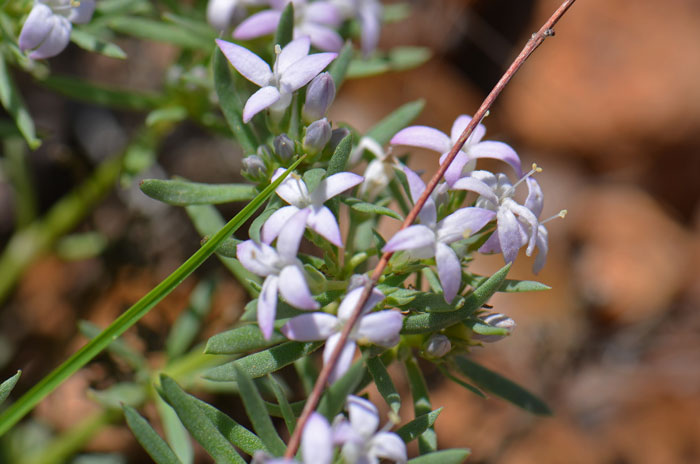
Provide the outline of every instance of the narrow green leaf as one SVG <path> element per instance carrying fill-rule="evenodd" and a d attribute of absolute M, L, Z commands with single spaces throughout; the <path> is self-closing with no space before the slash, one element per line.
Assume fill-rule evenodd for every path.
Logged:
<path fill-rule="evenodd" d="M 325 392 L 322 397 L 316 411 L 323 415 L 330 421 L 344 408 L 348 395 L 355 393 L 358 389 L 362 382 L 363 378 L 367 372 L 362 359 L 354 363 L 342 377 L 334 382 Z"/>
<path fill-rule="evenodd" d="M 257 190 L 255 186 L 246 184 L 211 184 L 176 180 L 146 179 L 141 182 L 140 188 L 147 195 L 157 200 L 176 206 L 183 206 L 197 204 L 218 204 L 241 201 L 248 201 L 256 196 Z"/>
<path fill-rule="evenodd" d="M 293 434 L 295 427 L 297 418 L 292 409 L 284 391 L 276 378 L 272 374 L 268 374 L 269 383 L 271 385 L 279 406 L 289 434 Z"/>
<path fill-rule="evenodd" d="M 217 46 L 214 51 L 213 60 L 214 83 L 215 88 L 223 114 L 237 141 L 246 153 L 255 153 L 259 144 L 250 127 L 242 122 L 242 113 L 243 105 L 238 94 L 231 75 L 228 61 Z"/>
<path fill-rule="evenodd" d="M 87 31 L 79 28 L 73 28 L 70 36 L 70 40 L 83 49 L 93 52 L 99 53 L 111 58 L 124 59 L 127 57 L 126 53 L 116 44 L 103 40 Z"/>
<path fill-rule="evenodd" d="M 0 102 L 5 109 L 14 121 L 17 127 L 31 149 L 35 150 L 41 145 L 41 141 L 36 137 L 34 122 L 13 80 L 5 61 L 0 54 Z"/>
<path fill-rule="evenodd" d="M 8 397 L 18 381 L 21 375 L 21 370 L 18 370 L 16 374 L 11 377 L 3 382 L 0 386 L 0 404 L 2 404 Z"/>
<path fill-rule="evenodd" d="M 425 104 L 424 100 L 417 100 L 403 105 L 384 118 L 367 132 L 366 136 L 376 140 L 381 146 L 386 145 L 395 134 L 413 121 L 421 112 Z"/>
<path fill-rule="evenodd" d="M 269 340 L 265 339 L 258 326 L 252 325 L 246 325 L 214 335 L 208 340 L 205 350 L 205 354 L 233 354 L 248 353 L 275 345 L 287 340 L 284 336 L 278 333 L 274 332 Z"/>
<path fill-rule="evenodd" d="M 187 109 L 183 106 L 166 106 L 168 107 L 158 108 L 152 111 L 147 115 L 145 123 L 147 127 L 153 127 L 162 124 L 170 124 L 179 122 L 185 120 L 188 115 Z"/>
<path fill-rule="evenodd" d="M 396 432 L 403 441 L 407 443 L 417 438 L 433 426 L 438 416 L 442 412 L 443 408 L 442 407 L 427 413 L 419 416 L 414 419 L 397 430 Z"/>
<path fill-rule="evenodd" d="M 51 75 L 39 83 L 52 90 L 77 100 L 92 103 L 101 106 L 139 111 L 148 110 L 152 109 L 164 103 L 163 97 L 156 94 L 114 89 L 90 83 L 72 76 Z"/>
<path fill-rule="evenodd" d="M 234 366 L 234 370 L 239 388 L 240 394 L 249 419 L 250 419 L 254 430 L 266 446 L 274 455 L 279 456 L 283 455 L 286 449 L 286 446 L 279 436 L 270 417 L 263 411 L 266 411 L 264 402 L 251 378 L 246 371 Z"/>
<path fill-rule="evenodd" d="M 181 461 L 185 464 L 193 464 L 194 460 L 194 449 L 192 440 L 187 430 L 182 423 L 174 409 L 166 402 L 163 396 L 157 395 L 154 400 L 167 442 Z"/>
<path fill-rule="evenodd" d="M 392 70 L 397 71 L 401 71 L 411 69 L 420 66 L 429 60 L 432 54 L 430 49 L 426 47 L 408 46 L 402 46 L 400 47 L 396 47 L 389 52 L 388 55 L 389 63 Z"/>
<path fill-rule="evenodd" d="M 263 212 L 256 217 L 251 224 L 249 231 L 249 237 L 259 243 L 261 242 L 260 236 L 260 232 L 262 227 L 269 217 L 282 206 L 281 200 L 275 195 L 268 203 L 265 208 Z"/>
<path fill-rule="evenodd" d="M 207 417 L 202 410 L 187 399 L 187 394 L 179 387 L 175 381 L 162 374 L 160 378 L 162 393 L 173 408 L 184 425 L 190 433 L 214 459 L 218 463 L 246 463 L 235 449 Z"/>
<path fill-rule="evenodd" d="M 355 198 L 345 197 L 341 200 L 350 206 L 354 210 L 360 212 L 369 214 L 384 215 L 398 220 L 403 221 L 403 217 L 392 209 L 363 201 Z"/>
<path fill-rule="evenodd" d="M 42 399 L 92 359 L 114 340 L 132 326 L 175 288 L 210 256 L 215 252 L 221 242 L 232 234 L 247 220 L 251 217 L 254 213 L 274 191 L 277 187 L 306 157 L 302 156 L 246 206 L 182 265 L 120 316 L 102 332 L 34 386 L 0 415 L 0 436 L 6 432 L 35 406 Z"/>
<path fill-rule="evenodd" d="M 294 19 L 294 7 L 292 2 L 289 2 L 282 12 L 279 21 L 276 31 L 273 43 L 279 45 L 282 47 L 286 46 L 293 39 Z"/>
<path fill-rule="evenodd" d="M 447 303 L 443 294 L 441 293 L 431 293 L 423 292 L 415 297 L 411 302 L 406 305 L 409 309 L 413 309 L 417 311 L 422 311 L 430 313 L 441 313 L 457 311 L 465 305 L 466 301 L 465 297 L 459 295 L 454 298 L 452 302 Z"/>
<path fill-rule="evenodd" d="M 311 357 L 302 357 L 294 362 L 294 366 L 303 386 L 305 394 L 308 396 L 311 392 L 319 374 L 318 370 Z"/>
<path fill-rule="evenodd" d="M 438 451 L 414 458 L 409 460 L 407 464 L 462 464 L 472 452 L 468 449 L 464 448 L 461 449 L 457 448 L 455 449 L 451 449 Z"/>
<path fill-rule="evenodd" d="M 319 342 L 312 342 L 306 343 L 290 341 L 265 350 L 260 352 L 249 355 L 232 362 L 224 364 L 210 370 L 205 374 L 205 378 L 215 381 L 236 381 L 236 369 L 244 370 L 250 377 L 255 378 L 264 376 L 271 372 L 274 372 L 290 364 L 301 357 L 309 355 L 323 344 Z"/>
<path fill-rule="evenodd" d="M 271 402 L 265 401 L 265 405 L 269 414 L 273 417 L 283 418 L 283 414 L 281 409 L 279 405 Z M 290 403 L 290 407 L 292 411 L 295 416 L 300 416 L 306 402 L 305 400 L 302 400 Z"/>
<path fill-rule="evenodd" d="M 165 21 L 173 24 L 185 30 L 189 30 L 194 34 L 203 38 L 207 38 L 211 43 L 218 35 L 210 25 L 198 18 L 178 15 L 166 11 L 162 16 Z"/>
<path fill-rule="evenodd" d="M 348 40 L 339 53 L 338 56 L 329 67 L 329 72 L 335 84 L 336 91 L 339 89 L 344 81 L 348 71 L 349 66 L 354 54 L 354 49 L 352 43 Z"/>
<path fill-rule="evenodd" d="M 482 392 L 482 391 L 470 384 L 458 378 L 453 375 L 446 369 L 442 365 L 438 364 L 437 366 L 441 373 L 450 380 L 465 388 L 476 395 L 484 399 L 488 397 Z"/>
<path fill-rule="evenodd" d="M 469 378 L 482 388 L 512 403 L 521 408 L 538 415 L 551 415 L 552 411 L 544 401 L 512 381 L 482 366 L 463 356 L 454 357 L 455 365 L 463 375 Z"/>
<path fill-rule="evenodd" d="M 428 414 L 432 411 L 428 389 L 422 372 L 415 357 L 411 356 L 404 362 L 411 391 L 414 405 L 414 411 L 415 417 L 419 417 L 423 415 Z M 418 438 L 418 443 L 420 454 L 424 454 L 436 451 L 437 447 L 437 437 L 433 427 L 429 426 Z"/>
<path fill-rule="evenodd" d="M 552 288 L 545 284 L 536 281 L 522 280 L 517 280 L 505 279 L 504 281 L 498 290 L 500 292 L 526 292 L 550 290 Z M 483 276 L 472 274 L 467 274 L 465 277 L 466 284 L 476 288 L 488 279 L 488 276 Z"/>
<path fill-rule="evenodd" d="M 357 58 L 350 61 L 346 75 L 347 78 L 354 79 L 369 77 L 379 75 L 387 72 L 391 70 L 390 63 L 385 59 L 381 57 L 367 59 Z"/>
<path fill-rule="evenodd" d="M 209 50 L 212 44 L 212 38 L 194 33 L 192 29 L 188 30 L 179 25 L 166 23 L 159 21 L 131 16 L 126 17 L 114 17 L 109 20 L 108 25 L 115 31 L 138 38 L 160 42 L 170 43 L 186 49 L 194 49 Z"/>
<path fill-rule="evenodd" d="M 390 407 L 394 413 L 398 413 L 401 406 L 401 398 L 385 366 L 380 357 L 371 357 L 366 360 L 367 366 L 379 392 Z"/>
<path fill-rule="evenodd" d="M 189 304 L 176 320 L 171 329 L 165 342 L 166 350 L 169 359 L 174 359 L 184 354 L 192 344 L 200 330 L 203 321 L 211 309 L 212 299 L 216 285 L 214 281 L 210 279 L 199 282 L 190 295 Z"/>
<path fill-rule="evenodd" d="M 224 240 L 216 251 L 219 256 L 230 258 L 237 258 L 237 246 L 243 241 L 233 238 L 228 239 Z"/>
<path fill-rule="evenodd" d="M 327 177 L 337 173 L 343 172 L 346 168 L 347 161 L 351 152 L 352 146 L 352 136 L 347 134 L 338 144 L 328 164 Z"/>
<path fill-rule="evenodd" d="M 124 405 L 123 408 L 125 417 L 127 424 L 132 431 L 138 441 L 156 464 L 177 464 L 181 463 L 173 451 L 163 439 L 137 411 L 131 406 Z"/>
<path fill-rule="evenodd" d="M 135 407 L 141 405 L 147 398 L 146 390 L 142 384 L 131 382 L 119 382 L 103 390 L 88 390 L 88 397 L 97 402 L 106 408 L 117 409 L 124 405 L 133 406 Z"/>
<path fill-rule="evenodd" d="M 409 316 L 404 319 L 403 334 L 412 334 L 427 333 L 448 327 L 468 317 L 476 310 L 482 306 L 500 287 L 504 280 L 510 268 L 510 264 L 507 264 L 472 292 L 465 297 L 465 303 L 463 307 L 456 311 L 443 313 L 427 313 Z"/>
<path fill-rule="evenodd" d="M 257 450 L 268 451 L 261 439 L 253 433 L 213 406 L 190 395 L 189 400 L 199 407 L 209 419 L 228 440 L 246 453 L 252 456 Z"/>
<path fill-rule="evenodd" d="M 119 358 L 120 358 L 136 369 L 140 368 L 146 363 L 143 355 L 125 343 L 123 339 L 119 338 L 115 338 L 109 345 L 107 348 L 110 353 Z M 102 331 L 102 329 L 96 325 L 86 320 L 78 320 L 78 329 L 84 336 L 90 339 L 95 339 Z"/>

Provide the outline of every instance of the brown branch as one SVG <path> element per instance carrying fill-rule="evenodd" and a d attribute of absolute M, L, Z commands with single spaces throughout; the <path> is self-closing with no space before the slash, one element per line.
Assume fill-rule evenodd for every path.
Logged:
<path fill-rule="evenodd" d="M 526 45 L 482 103 L 438 170 L 428 183 L 423 193 L 405 219 L 401 227 L 402 230 L 413 224 L 423 206 L 442 178 L 447 169 L 462 148 L 468 138 L 487 113 L 504 88 L 514 75 L 534 51 L 546 38 L 554 35 L 553 28 L 561 18 L 573 4 L 576 0 L 565 0 L 537 32 L 532 34 Z M 336 363 L 352 329 L 359 318 L 362 308 L 367 301 L 374 286 L 378 281 L 384 271 L 393 252 L 386 252 L 382 256 L 371 276 L 371 280 L 365 284 L 361 297 L 351 317 L 346 323 L 340 335 L 340 339 L 330 357 L 324 365 L 300 416 L 284 457 L 291 458 L 295 455 L 300 444 L 302 432 L 310 415 L 315 409 Z"/>

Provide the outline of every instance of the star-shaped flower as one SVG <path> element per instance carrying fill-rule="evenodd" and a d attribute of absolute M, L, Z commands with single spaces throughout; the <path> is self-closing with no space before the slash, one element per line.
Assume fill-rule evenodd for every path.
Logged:
<path fill-rule="evenodd" d="M 326 67 L 338 55 L 334 53 L 319 53 L 309 55 L 310 44 L 308 36 L 291 41 L 284 48 L 276 47 L 276 58 L 272 70 L 266 62 L 249 50 L 236 44 L 218 39 L 216 43 L 227 58 L 240 74 L 261 88 L 250 97 L 244 106 L 243 115 L 243 121 L 247 123 L 258 113 L 268 107 L 274 117 L 280 118 L 290 103 L 294 92 L 308 83 Z"/>
<path fill-rule="evenodd" d="M 313 192 L 309 192 L 305 183 L 297 174 L 293 173 L 284 180 L 276 189 L 276 193 L 290 205 L 279 209 L 268 218 L 261 230 L 261 238 L 264 243 L 271 243 L 280 233 L 284 229 L 294 227 L 288 221 L 300 211 L 307 211 L 306 220 L 301 227 L 302 235 L 304 227 L 308 227 L 338 247 L 343 247 L 339 226 L 336 219 L 331 210 L 323 205 L 328 200 L 362 182 L 363 177 L 346 171 L 329 176 L 320 182 Z M 280 167 L 270 181 L 274 181 L 285 170 Z"/>
<path fill-rule="evenodd" d="M 349 420 L 341 416 L 333 422 L 333 437 L 336 443 L 342 443 L 341 453 L 346 463 L 378 463 L 385 459 L 398 463 L 405 463 L 407 459 L 406 452 L 406 445 L 397 434 L 383 430 L 378 430 L 379 420 L 377 408 L 369 401 L 360 397 L 349 395 L 347 401 L 346 406 L 348 413 Z"/>
<path fill-rule="evenodd" d="M 95 0 L 36 0 L 34 5 L 20 33 L 19 46 L 22 51 L 33 50 L 28 56 L 33 59 L 43 59 L 55 56 L 65 49 L 69 42 L 73 23 L 79 24 L 86 23 L 91 19 L 95 8 Z"/>
<path fill-rule="evenodd" d="M 450 186 L 465 173 L 472 171 L 478 158 L 492 158 L 506 162 L 514 169 L 518 177 L 522 176 L 521 164 L 517 153 L 507 144 L 495 141 L 481 141 L 486 131 L 486 127 L 479 123 L 476 128 L 457 155 L 445 174 L 445 179 Z M 466 115 L 461 115 L 455 121 L 452 127 L 450 136 L 436 129 L 425 126 L 412 126 L 399 131 L 391 140 L 391 144 L 420 147 L 436 151 L 442 154 L 439 162 L 442 164 L 451 148 L 456 142 L 472 118 Z"/>
<path fill-rule="evenodd" d="M 364 343 L 371 343 L 390 348 L 399 342 L 399 335 L 403 322 L 403 317 L 398 311 L 388 310 L 371 313 L 368 312 L 384 299 L 384 295 L 378 290 L 373 289 L 367 302 L 362 309 L 362 315 L 353 329 L 329 378 L 331 383 L 341 377 L 349 368 L 353 358 L 357 342 Z M 293 318 L 283 326 L 282 333 L 290 339 L 300 341 L 326 340 L 323 356 L 324 362 L 327 362 L 339 341 L 343 328 L 351 316 L 360 299 L 363 289 L 359 287 L 349 292 L 342 301 L 338 309 L 337 316 L 319 312 L 297 316 Z"/>
<path fill-rule="evenodd" d="M 301 444 L 302 464 L 331 464 L 333 456 L 333 434 L 332 429 L 325 417 L 317 412 L 312 412 L 305 425 L 302 435 Z M 252 464 L 299 464 L 298 460 L 271 457 L 262 451 L 257 451 L 254 456 Z"/>
<path fill-rule="evenodd" d="M 294 38 L 309 36 L 312 45 L 320 50 L 338 52 L 343 44 L 343 38 L 334 30 L 343 22 L 339 11 L 331 2 L 325 1 L 308 2 L 307 0 L 294 0 Z M 261 11 L 249 17 L 236 28 L 233 34 L 234 38 L 240 40 L 251 39 L 274 33 L 278 26 L 283 9 L 292 0 L 270 0 L 272 9 Z"/>
<path fill-rule="evenodd" d="M 443 288 L 445 300 L 450 303 L 456 295 L 461 284 L 461 261 L 449 244 L 467 237 L 473 233 L 477 232 L 493 219 L 496 214 L 490 210 L 478 207 L 469 207 L 460 209 L 441 220 L 437 222 L 436 204 L 434 198 L 429 198 L 419 213 L 421 224 L 409 226 L 395 234 L 386 244 L 381 251 L 385 252 L 390 251 L 409 250 L 413 256 L 423 259 L 435 257 L 439 278 Z M 425 189 L 425 185 L 418 175 L 408 168 L 404 167 L 414 204 Z"/>
<path fill-rule="evenodd" d="M 385 151 L 377 141 L 370 137 L 365 136 L 361 138 L 357 146 L 351 154 L 349 160 L 350 164 L 355 164 L 361 160 L 362 153 L 366 150 L 373 154 L 375 158 L 368 163 L 364 173 L 364 182 L 360 185 L 359 196 L 373 199 L 387 187 L 393 178 L 395 167 L 402 168 L 403 165 L 392 155 L 389 150 Z"/>
<path fill-rule="evenodd" d="M 277 238 L 277 250 L 264 243 L 259 244 L 252 240 L 248 240 L 237 245 L 237 257 L 245 268 L 257 275 L 265 277 L 257 305 L 257 317 L 259 326 L 265 338 L 269 339 L 272 333 L 276 314 L 277 298 L 278 291 L 287 302 L 300 309 L 311 310 L 318 309 L 319 305 L 313 298 L 306 282 L 302 265 L 296 256 L 303 233 L 305 223 L 311 211 L 303 211 L 289 219 L 289 226 Z"/>

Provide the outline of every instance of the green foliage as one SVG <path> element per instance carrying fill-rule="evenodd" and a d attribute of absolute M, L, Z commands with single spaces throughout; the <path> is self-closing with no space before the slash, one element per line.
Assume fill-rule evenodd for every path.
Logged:
<path fill-rule="evenodd" d="M 385 366 L 380 357 L 371 357 L 366 359 L 366 364 L 371 375 L 379 392 L 394 413 L 398 414 L 401 407 L 401 398 Z"/>
<path fill-rule="evenodd" d="M 337 90 L 340 88 L 346 77 L 348 69 L 354 54 L 354 50 L 351 42 L 347 41 L 339 53 L 338 56 L 330 66 L 329 71 L 334 82 Z"/>
<path fill-rule="evenodd" d="M 83 29 L 74 28 L 71 32 L 71 41 L 80 47 L 88 51 L 99 53 L 111 58 L 126 59 L 127 55 L 118 45 L 104 40 L 93 34 Z"/>
<path fill-rule="evenodd" d="M 327 388 L 320 401 L 317 410 L 318 412 L 326 417 L 330 422 L 344 408 L 348 395 L 352 394 L 361 388 L 363 379 L 367 373 L 367 371 L 362 360 L 357 360 L 342 377 L 334 382 L 331 386 Z"/>
<path fill-rule="evenodd" d="M 404 362 L 413 400 L 414 412 L 417 419 L 426 414 L 429 420 L 429 415 L 432 411 L 428 389 L 422 372 L 415 358 L 410 355 Z M 420 454 L 426 454 L 437 450 L 437 436 L 431 423 L 418 437 L 418 443 Z"/>
<path fill-rule="evenodd" d="M 157 464 L 177 464 L 182 463 L 165 441 L 133 407 L 124 405 L 123 408 L 125 417 L 127 424 L 134 434 L 137 440 Z"/>
<path fill-rule="evenodd" d="M 72 76 L 51 75 L 40 82 L 43 86 L 76 100 L 112 108 L 138 111 L 154 109 L 166 102 L 161 95 L 134 91 L 115 89 L 100 85 L 87 82 Z"/>
<path fill-rule="evenodd" d="M 286 46 L 293 38 L 294 20 L 294 7 L 292 2 L 290 1 L 282 11 L 274 39 L 273 43 L 282 47 Z"/>
<path fill-rule="evenodd" d="M 247 353 L 269 347 L 280 343 L 287 340 L 284 336 L 278 333 L 274 332 L 269 340 L 266 340 L 257 325 L 243 325 L 243 326 L 220 333 L 213 336 L 208 340 L 205 350 L 206 354 L 236 354 Z"/>
<path fill-rule="evenodd" d="M 11 75 L 4 58 L 0 54 L 0 102 L 5 109 L 12 118 L 20 132 L 31 149 L 36 149 L 40 146 L 41 142 L 36 136 L 34 123 L 18 90 Z"/>
<path fill-rule="evenodd" d="M 417 417 L 397 430 L 396 432 L 403 441 L 407 443 L 419 437 L 431 428 L 434 424 L 438 416 L 442 412 L 443 408 L 440 408 Z"/>
<path fill-rule="evenodd" d="M 21 370 L 14 375 L 0 384 L 0 404 L 2 404 L 8 397 L 18 381 L 21 375 Z"/>
<path fill-rule="evenodd" d="M 366 136 L 375 140 L 381 145 L 386 145 L 395 134 L 413 121 L 421 112 L 425 104 L 424 100 L 417 100 L 406 104 L 395 110 L 380 121 L 367 132 Z"/>
<path fill-rule="evenodd" d="M 147 179 L 141 182 L 140 188 L 147 195 L 155 199 L 172 205 L 179 206 L 207 204 L 218 204 L 250 200 L 256 196 L 257 190 L 254 186 L 246 184 L 210 184 L 177 180 Z"/>
<path fill-rule="evenodd" d="M 174 323 L 167 337 L 165 346 L 169 359 L 173 359 L 183 355 L 193 342 L 201 327 L 204 319 L 211 309 L 212 299 L 215 287 L 215 282 L 211 280 L 203 280 L 195 287 L 190 296 L 189 304 Z"/>

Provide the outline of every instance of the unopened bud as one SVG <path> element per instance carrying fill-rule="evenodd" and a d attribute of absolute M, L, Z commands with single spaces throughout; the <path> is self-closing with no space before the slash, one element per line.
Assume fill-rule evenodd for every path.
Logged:
<path fill-rule="evenodd" d="M 321 152 L 331 138 L 331 126 L 327 119 L 324 118 L 313 122 L 307 127 L 306 134 L 303 143 L 304 149 L 309 153 L 313 154 Z"/>
<path fill-rule="evenodd" d="M 491 314 L 486 314 L 479 317 L 483 325 L 482 327 L 475 326 L 471 329 L 475 332 L 472 336 L 472 339 L 489 343 L 499 341 L 512 332 L 516 326 L 515 320 L 503 314 L 497 313 L 493 313 Z M 490 328 L 502 329 L 500 330 L 505 333 L 495 334 L 488 334 Z"/>
<path fill-rule="evenodd" d="M 294 143 L 286 134 L 281 134 L 274 139 L 273 143 L 276 155 L 281 161 L 285 161 L 290 159 L 294 156 L 295 152 L 295 148 Z"/>
<path fill-rule="evenodd" d="M 427 355 L 434 358 L 439 358 L 444 356 L 451 351 L 451 343 L 448 337 L 444 335 L 440 334 L 433 334 L 428 340 L 426 344 L 424 352 Z"/>
<path fill-rule="evenodd" d="M 328 72 L 324 72 L 315 77 L 308 86 L 306 94 L 306 98 L 303 110 L 303 117 L 308 122 L 317 120 L 323 118 L 333 101 L 336 93 L 335 85 L 332 77 Z"/>
<path fill-rule="evenodd" d="M 259 156 L 255 155 L 251 155 L 242 159 L 242 174 L 252 180 L 261 180 L 265 177 L 266 171 L 265 163 Z"/>
<path fill-rule="evenodd" d="M 344 138 L 350 134 L 350 130 L 346 128 L 342 127 L 338 128 L 332 130 L 330 139 L 329 144 L 329 148 L 331 152 L 334 152 L 338 145 Z"/>

